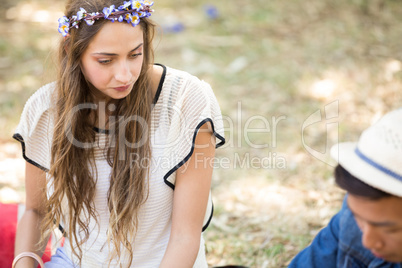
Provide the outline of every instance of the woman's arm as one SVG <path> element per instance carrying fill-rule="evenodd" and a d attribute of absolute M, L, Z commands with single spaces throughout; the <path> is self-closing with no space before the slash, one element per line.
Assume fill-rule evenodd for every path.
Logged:
<path fill-rule="evenodd" d="M 46 243 L 39 248 L 37 246 L 41 236 L 40 231 L 40 223 L 44 215 L 44 205 L 47 197 L 46 194 L 46 173 L 30 163 L 26 162 L 25 181 L 26 179 L 26 208 L 24 213 L 18 224 L 15 245 L 15 256 L 23 252 L 32 252 L 42 256 L 46 245 Z M 35 267 L 39 264 L 32 258 L 28 257 L 22 257 L 16 264 L 15 268 L 26 267 Z"/>
<path fill-rule="evenodd" d="M 176 180 L 174 194 L 172 218 L 172 226 L 171 233 L 168 245 L 160 267 L 192 267 L 196 259 L 199 250 L 203 221 L 205 215 L 210 189 L 213 167 L 213 160 L 215 153 L 215 138 L 212 134 L 210 123 L 206 123 L 200 128 L 195 141 L 195 147 L 192 155 L 188 162 L 177 170 Z"/>

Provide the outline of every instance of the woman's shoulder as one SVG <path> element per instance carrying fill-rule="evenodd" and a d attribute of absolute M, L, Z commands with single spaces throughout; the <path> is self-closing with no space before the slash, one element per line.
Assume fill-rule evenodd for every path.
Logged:
<path fill-rule="evenodd" d="M 201 97 L 206 94 L 213 94 L 211 87 L 209 84 L 196 76 L 185 71 L 169 67 L 165 67 L 166 69 L 166 74 L 162 92 L 163 94 L 167 94 L 171 97 L 175 95 L 178 97 L 183 96 L 192 96 L 197 97 L 195 96 Z"/>
<path fill-rule="evenodd" d="M 166 66 L 166 73 L 167 78 L 178 80 L 182 80 L 187 83 L 190 82 L 195 83 L 199 83 L 204 82 L 201 80 L 196 76 L 186 71 L 181 70 Z"/>
<path fill-rule="evenodd" d="M 27 101 L 22 112 L 19 124 L 17 127 L 17 131 L 21 131 L 21 134 L 30 134 L 36 127 L 40 121 L 46 121 L 48 124 L 49 115 L 49 111 L 52 106 L 53 100 L 52 101 L 54 91 L 57 83 L 53 82 L 43 86 L 36 91 Z"/>
<path fill-rule="evenodd" d="M 50 130 L 52 126 L 52 117 L 49 112 L 53 102 L 52 99 L 53 93 L 57 84 L 53 82 L 43 86 L 39 89 L 27 100 L 18 125 L 13 136 L 17 141 L 21 142 L 23 151 L 23 157 L 30 163 L 46 171 L 50 168 L 50 152 L 52 131 Z"/>
<path fill-rule="evenodd" d="M 52 98 L 54 90 L 55 92 L 56 82 L 52 82 L 43 86 L 33 93 L 29 99 L 27 101 L 24 108 L 24 112 L 29 110 L 30 113 L 34 113 L 37 110 L 42 112 L 48 110 L 50 107 L 52 103 Z"/>

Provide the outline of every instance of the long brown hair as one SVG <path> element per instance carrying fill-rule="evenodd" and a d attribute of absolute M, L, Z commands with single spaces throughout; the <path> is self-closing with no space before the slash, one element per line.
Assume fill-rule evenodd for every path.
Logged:
<path fill-rule="evenodd" d="M 98 216 L 94 206 L 94 199 L 97 181 L 97 177 L 94 150 L 91 146 L 85 146 L 81 144 L 93 144 L 96 138 L 96 133 L 93 127 L 97 120 L 95 110 L 76 108 L 83 104 L 90 104 L 95 102 L 81 68 L 81 57 L 93 38 L 107 21 L 101 19 L 89 27 L 84 21 L 80 24 L 79 29 L 71 29 L 68 37 L 61 41 L 59 48 L 59 67 L 57 83 L 57 89 L 55 93 L 55 121 L 51 151 L 50 186 L 53 190 L 47 201 L 48 210 L 42 225 L 42 233 L 44 238 L 52 229 L 63 221 L 66 234 L 72 242 L 72 251 L 81 263 L 82 255 L 81 245 L 88 239 L 90 231 L 88 225 L 91 218 L 97 220 Z M 150 156 L 149 133 L 138 120 L 128 120 L 134 116 L 144 119 L 145 125 L 149 127 L 152 99 L 150 85 L 150 69 L 153 63 L 153 53 L 152 42 L 154 34 L 154 24 L 148 19 L 142 18 L 138 27 L 142 28 L 144 37 L 143 64 L 139 77 L 128 96 L 115 102 L 114 114 L 116 122 L 109 122 L 109 128 L 116 130 L 107 137 L 113 141 L 114 146 L 107 149 L 107 160 L 112 169 L 108 199 L 108 204 L 110 215 L 108 233 L 108 241 L 114 249 L 109 257 L 109 264 L 115 258 L 120 262 L 124 251 L 128 252 L 130 266 L 133 258 L 132 240 L 135 235 L 138 224 L 138 212 L 140 207 L 146 200 L 148 193 L 146 179 L 148 172 L 147 167 L 130 168 L 130 157 L 134 154 L 142 159 Z M 67 2 L 65 16 L 70 17 L 76 14 L 82 6 L 87 12 L 96 12 L 113 4 L 117 6 L 122 4 L 122 0 L 71 0 Z M 145 144 L 137 148 L 125 144 L 134 144 L 145 139 Z M 71 135 L 77 141 L 81 142 L 80 146 L 71 141 Z"/>

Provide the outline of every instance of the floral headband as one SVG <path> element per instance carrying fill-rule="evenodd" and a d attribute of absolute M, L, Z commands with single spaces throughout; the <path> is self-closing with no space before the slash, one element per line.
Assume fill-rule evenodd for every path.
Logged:
<path fill-rule="evenodd" d="M 61 17 L 58 21 L 59 22 L 59 26 L 58 30 L 64 37 L 68 35 L 70 29 L 74 27 L 79 29 L 79 23 L 84 20 L 88 25 L 93 25 L 95 21 L 101 18 L 107 19 L 113 22 L 117 20 L 117 21 L 121 22 L 124 20 L 134 26 L 138 25 L 140 21 L 140 18 L 149 17 L 154 10 L 150 8 L 153 4 L 153 2 L 148 0 L 140 0 L 136 1 L 130 0 L 132 1 L 124 1 L 123 5 L 122 5 L 117 8 L 113 5 L 103 8 L 102 13 L 98 12 L 88 13 L 85 9 L 81 8 L 77 13 L 77 15 L 73 15 L 70 19 L 65 16 Z"/>

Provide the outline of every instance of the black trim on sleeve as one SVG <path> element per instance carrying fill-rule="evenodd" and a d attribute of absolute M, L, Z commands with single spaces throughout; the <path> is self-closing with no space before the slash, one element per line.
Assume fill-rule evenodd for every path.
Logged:
<path fill-rule="evenodd" d="M 16 133 L 13 136 L 13 138 L 21 143 L 22 149 L 22 154 L 24 159 L 29 163 L 37 167 L 46 172 L 47 172 L 50 170 L 42 166 L 26 156 L 25 149 L 25 143 L 23 138 L 20 134 Z"/>
<path fill-rule="evenodd" d="M 203 232 L 207 229 L 212 219 L 214 210 L 214 206 L 212 202 L 212 205 L 211 214 L 206 224 L 203 226 L 202 231 Z"/>
<path fill-rule="evenodd" d="M 218 148 L 225 144 L 225 138 L 218 134 L 215 130 L 213 122 L 211 118 L 207 118 L 203 120 L 197 125 L 197 126 L 194 132 L 191 149 L 188 155 L 180 162 L 168 172 L 166 174 L 164 177 L 164 182 L 173 190 L 175 189 L 175 185 L 170 182 L 167 180 L 171 174 L 172 174 L 189 160 L 192 155 L 194 151 L 195 144 L 195 140 L 199 130 L 206 122 L 210 122 L 212 127 L 213 135 L 217 138 L 221 140 L 218 144 L 216 144 L 215 148 Z M 210 217 L 206 224 L 203 227 L 202 231 L 203 231 L 207 228 L 210 223 L 212 219 L 213 213 L 213 203 Z"/>
<path fill-rule="evenodd" d="M 26 156 L 25 151 L 25 143 L 23 138 L 20 134 L 16 133 L 13 136 L 13 138 L 21 143 L 22 149 L 22 154 L 24 159 L 29 163 L 37 167 L 46 172 L 50 171 L 46 168 L 35 162 Z M 59 224 L 58 228 L 62 233 L 64 237 L 66 234 L 65 230 L 64 229 L 61 224 Z"/>
<path fill-rule="evenodd" d="M 193 153 L 195 145 L 195 140 L 198 132 L 202 125 L 203 125 L 207 122 L 211 123 L 213 133 L 217 138 L 221 140 L 218 144 L 216 144 L 215 148 L 219 148 L 220 147 L 225 143 L 225 139 L 215 131 L 214 125 L 212 120 L 211 118 L 207 118 L 203 120 L 197 125 L 197 126 L 194 132 L 191 149 L 187 156 L 180 162 L 173 167 L 169 172 L 168 171 L 164 177 L 164 179 L 165 183 L 174 190 L 175 186 L 170 182 L 166 179 L 188 161 Z"/>

